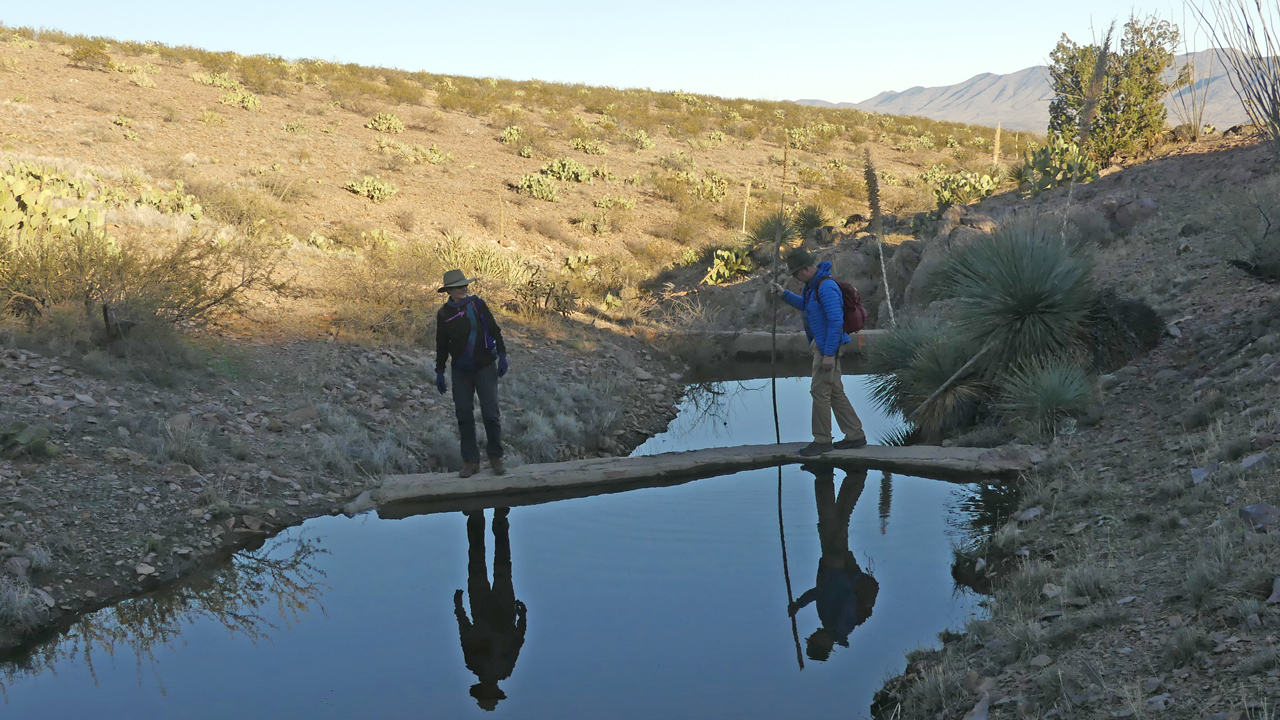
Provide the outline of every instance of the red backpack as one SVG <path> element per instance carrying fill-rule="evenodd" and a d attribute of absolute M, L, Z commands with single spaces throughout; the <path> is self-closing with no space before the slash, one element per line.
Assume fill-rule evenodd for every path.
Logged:
<path fill-rule="evenodd" d="M 865 326 L 867 311 L 856 288 L 845 282 L 829 277 L 823 279 L 835 281 L 842 294 L 843 320 L 843 332 L 851 335 L 861 331 Z"/>

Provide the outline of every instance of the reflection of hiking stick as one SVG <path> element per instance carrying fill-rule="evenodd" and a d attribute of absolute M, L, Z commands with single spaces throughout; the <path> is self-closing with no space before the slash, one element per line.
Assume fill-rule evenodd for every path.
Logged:
<path fill-rule="evenodd" d="M 794 602 L 793 592 L 789 576 L 789 570 L 785 540 L 782 509 L 782 467 L 778 466 L 778 482 L 777 489 L 779 528 L 782 552 L 784 575 L 788 600 L 788 613 L 790 617 L 793 639 L 795 646 L 797 659 L 800 670 L 804 669 L 803 655 L 801 649 L 798 633 L 798 628 L 795 616 L 791 611 L 791 607 Z"/>

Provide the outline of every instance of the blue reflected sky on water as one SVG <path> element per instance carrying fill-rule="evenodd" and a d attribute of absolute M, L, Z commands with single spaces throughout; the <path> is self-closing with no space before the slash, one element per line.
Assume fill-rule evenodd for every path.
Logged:
<path fill-rule="evenodd" d="M 938 630 L 959 625 L 975 607 L 973 596 L 955 591 L 948 568 L 958 485 L 894 476 L 891 514 L 883 535 L 878 508 L 882 474 L 871 472 L 851 519 L 850 550 L 881 584 L 873 614 L 827 662 L 809 661 L 799 671 L 789 622 L 777 520 L 777 470 L 769 469 L 665 487 L 512 509 L 509 517 L 515 596 L 528 605 L 528 629 L 515 669 L 493 714 L 516 718 L 767 718 L 828 715 L 861 718 L 886 674 L 901 667 L 905 650 L 934 642 Z M 49 669 L 18 675 L 6 682 L 4 717 L 255 718 L 399 718 L 488 716 L 467 693 L 476 679 L 465 667 L 453 610 L 453 592 L 467 586 L 466 518 L 456 513 L 398 520 L 318 518 L 283 533 L 273 554 L 284 557 L 297 539 L 314 539 L 327 553 L 313 558 L 325 587 L 309 611 L 256 642 L 206 617 L 179 623 L 180 633 L 142 662 L 130 651 L 91 652 L 92 671 L 70 635 L 50 649 L 60 655 Z M 653 439 L 637 452 L 773 441 L 768 381 L 750 381 L 732 396 L 730 426 L 680 416 L 666 436 Z M 792 585 L 796 596 L 813 585 L 819 556 L 813 476 L 793 465 L 783 469 L 783 508 Z M 779 407 L 785 440 L 808 439 L 807 378 L 779 381 Z M 857 377 L 845 381 L 872 438 L 893 424 L 857 398 Z M 801 640 L 819 625 L 812 605 L 797 615 Z M 85 622 L 111 624 L 130 613 L 103 610 Z M 486 531 L 490 571 L 494 536 Z"/>

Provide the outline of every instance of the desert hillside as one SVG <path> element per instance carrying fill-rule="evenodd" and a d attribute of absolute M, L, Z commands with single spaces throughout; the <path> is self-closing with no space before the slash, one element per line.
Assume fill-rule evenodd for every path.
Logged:
<path fill-rule="evenodd" d="M 867 213 L 862 159 L 869 150 L 883 179 L 885 212 L 906 216 L 935 206 L 931 188 L 950 172 L 992 172 L 994 129 L 779 103 L 669 93 L 454 77 L 313 61 L 294 62 L 149 44 L 101 42 L 54 33 L 7 29 L 0 50 L 0 116 L 6 160 L 47 165 L 88 184 L 83 201 L 107 205 L 111 232 L 126 237 L 204 227 L 266 225 L 285 245 L 303 303 L 288 304 L 287 317 L 332 316 L 345 332 L 367 332 L 381 321 L 349 302 L 368 288 L 352 287 L 351 270 L 379 252 L 417 247 L 482 254 L 492 291 L 515 297 L 535 272 L 543 281 L 559 281 L 572 255 L 572 289 L 584 306 L 616 311 L 612 301 L 669 266 L 708 266 L 713 250 L 742 244 L 742 229 L 784 203 L 815 208 L 810 224 L 842 226 L 849 215 Z M 202 210 L 202 219 L 158 222 L 141 204 L 145 193 L 173 193 L 178 184 Z M 1034 138 L 1006 132 L 998 162 L 1019 157 Z"/>

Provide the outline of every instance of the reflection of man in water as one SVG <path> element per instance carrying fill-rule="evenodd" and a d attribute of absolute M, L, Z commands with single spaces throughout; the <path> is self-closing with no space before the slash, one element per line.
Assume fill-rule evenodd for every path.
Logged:
<path fill-rule="evenodd" d="M 879 585 L 875 578 L 862 571 L 849 548 L 849 526 L 853 510 L 864 488 L 866 470 L 848 471 L 837 496 L 834 485 L 834 468 L 805 464 L 802 468 L 814 474 L 821 553 L 815 587 L 803 593 L 788 608 L 791 615 L 816 600 L 816 607 L 821 626 L 806 639 L 806 654 L 813 660 L 826 661 L 836 643 L 848 647 L 849 633 L 871 616 Z"/>
<path fill-rule="evenodd" d="M 499 701 L 507 697 L 497 684 L 511 675 L 524 640 L 526 628 L 526 606 L 514 597 L 509 536 L 508 507 L 494 510 L 492 529 L 495 543 L 494 576 L 491 587 L 486 566 L 484 511 L 467 512 L 468 558 L 468 588 L 472 619 L 468 620 L 462 601 L 463 590 L 456 590 L 454 597 L 455 610 L 466 667 L 480 680 L 470 688 L 470 693 L 484 710 L 494 710 Z"/>

